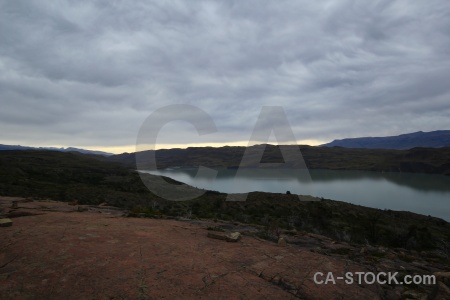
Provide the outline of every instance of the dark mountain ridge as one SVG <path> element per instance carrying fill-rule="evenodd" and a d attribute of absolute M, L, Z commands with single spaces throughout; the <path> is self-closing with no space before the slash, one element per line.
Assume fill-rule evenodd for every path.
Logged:
<path fill-rule="evenodd" d="M 421 131 L 413 133 L 404 134 L 396 136 L 378 137 L 367 137 L 353 138 L 339 139 L 323 145 L 321 146 L 330 147 L 361 148 L 380 149 L 395 149 L 400 150 L 411 149 L 416 147 L 435 148 L 450 147 L 450 130 L 437 130 L 439 131 L 423 132 Z"/>
<path fill-rule="evenodd" d="M 62 146 L 61 148 L 55 147 L 35 147 L 16 145 L 8 145 L 0 144 L 0 151 L 9 150 L 46 150 L 64 152 L 77 152 L 85 154 L 92 154 L 96 155 L 109 156 L 113 155 L 113 153 L 103 152 L 104 151 L 89 150 L 72 147 L 63 148 Z"/>

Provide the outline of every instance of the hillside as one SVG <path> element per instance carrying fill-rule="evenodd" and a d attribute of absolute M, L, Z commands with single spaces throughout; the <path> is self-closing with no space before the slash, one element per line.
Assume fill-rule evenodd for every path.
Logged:
<path fill-rule="evenodd" d="M 391 247 L 403 247 L 420 250 L 431 249 L 445 253 L 450 245 L 450 224 L 440 219 L 407 212 L 374 209 L 337 201 L 314 198 L 310 196 L 301 196 L 301 200 L 295 195 L 268 193 L 250 193 L 246 202 L 226 201 L 226 194 L 208 191 L 200 197 L 189 201 L 170 201 L 162 199 L 153 194 L 145 187 L 137 173 L 118 164 L 99 159 L 95 156 L 47 151 L 1 151 L 0 156 L 0 196 L 28 197 L 34 199 L 51 199 L 87 205 L 98 205 L 102 203 L 130 210 L 130 215 L 157 218 L 165 216 L 214 219 L 262 225 L 264 229 L 258 235 L 267 239 L 273 238 L 268 230 L 270 228 L 291 229 L 322 234 L 333 239 L 363 244 L 369 242 L 373 244 Z M 172 183 L 172 190 L 195 189 L 184 184 L 167 179 Z M 153 180 L 156 176 L 146 175 L 149 180 Z"/>
<path fill-rule="evenodd" d="M 417 147 L 433 148 L 450 147 L 450 130 L 438 130 L 440 131 L 424 132 L 420 131 L 414 133 L 404 134 L 396 136 L 378 137 L 370 137 L 350 138 L 335 140 L 321 146 L 330 147 L 361 148 L 380 149 L 396 149 L 400 150 L 405 149 L 409 149 Z"/>
<path fill-rule="evenodd" d="M 444 148 L 415 148 L 408 150 L 362 149 L 358 149 L 335 147 L 322 147 L 300 146 L 300 150 L 308 168 L 315 169 L 350 170 L 362 170 L 386 172 L 401 172 L 428 173 L 450 175 L 450 147 Z M 208 147 L 192 147 L 185 149 L 168 149 L 156 150 L 157 168 L 202 166 L 220 168 L 237 168 L 240 164 L 246 147 L 226 147 L 218 148 Z M 278 146 L 267 145 L 261 163 L 280 163 L 284 162 Z M 125 153 L 109 157 L 108 161 L 118 162 L 130 168 L 136 168 L 135 153 Z M 253 167 L 247 165 L 244 167 Z"/>
<path fill-rule="evenodd" d="M 149 195 L 148 191 L 143 185 L 139 176 L 116 163 L 106 162 L 104 157 L 83 154 L 75 152 L 68 153 L 55 151 L 33 150 L 19 150 L 15 151 L 0 151 L 0 195 L 56 199 L 63 201 L 71 201 L 75 200 L 85 204 L 98 204 L 107 200 L 116 206 L 128 207 L 127 203 L 139 204 L 148 200 L 141 194 Z"/>

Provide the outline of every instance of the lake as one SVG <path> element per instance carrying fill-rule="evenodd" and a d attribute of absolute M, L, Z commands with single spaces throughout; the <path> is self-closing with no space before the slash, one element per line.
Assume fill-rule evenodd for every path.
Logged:
<path fill-rule="evenodd" d="M 289 190 L 292 194 L 311 195 L 328 199 L 338 200 L 374 208 L 409 211 L 442 218 L 450 222 L 450 177 L 438 175 L 403 173 L 383 173 L 363 171 L 308 170 L 301 170 L 239 169 L 239 177 L 235 177 L 238 170 L 220 169 L 215 179 L 200 176 L 196 176 L 197 168 L 175 168 L 152 171 L 143 171 L 156 175 L 163 175 L 195 187 L 227 193 L 242 193 L 256 191 L 283 193 Z"/>

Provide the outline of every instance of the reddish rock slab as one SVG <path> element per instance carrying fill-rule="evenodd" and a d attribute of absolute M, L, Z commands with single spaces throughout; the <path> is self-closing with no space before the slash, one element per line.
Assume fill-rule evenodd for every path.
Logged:
<path fill-rule="evenodd" d="M 12 226 L 12 220 L 8 218 L 0 218 L 0 227 L 8 227 Z"/>
<path fill-rule="evenodd" d="M 34 212 L 35 214 L 14 218 L 14 226 L 0 229 L 0 299 L 228 299 L 399 299 L 405 291 L 402 286 L 389 286 L 361 284 L 348 284 L 338 279 L 335 284 L 316 284 L 313 279 L 316 272 L 326 273 L 331 272 L 336 276 L 344 276 L 345 272 L 361 272 L 374 271 L 376 267 L 355 262 L 344 255 L 334 255 L 312 252 L 310 248 L 288 243 L 285 247 L 280 247 L 275 243 L 244 235 L 236 244 L 209 238 L 207 228 L 216 224 L 208 221 L 184 221 L 119 217 L 120 211 L 116 214 L 96 209 L 77 213 L 74 206 L 56 202 L 34 201 L 19 204 L 19 212 Z M 445 285 L 435 286 L 437 295 L 445 295 Z M 11 199 L 0 199 L 0 208 L 10 204 Z M 304 237 L 306 245 L 314 237 L 309 235 Z M 317 236 L 317 241 L 328 242 L 321 236 Z"/>
<path fill-rule="evenodd" d="M 322 299 L 335 297 L 377 299 L 379 290 L 375 287 L 348 286 L 342 283 L 326 286 L 316 285 L 313 281 L 313 272 L 341 272 L 345 269 L 362 270 L 345 260 L 340 260 L 290 246 L 281 248 L 275 244 L 247 237 L 236 243 L 229 243 L 207 238 L 207 231 L 202 227 L 171 220 L 162 220 L 123 218 L 95 213 L 70 213 L 53 211 L 40 215 L 15 218 L 14 227 L 2 228 L 0 239 L 0 293 L 3 299 L 150 299 L 156 298 L 213 299 L 286 299 L 293 298 Z"/>

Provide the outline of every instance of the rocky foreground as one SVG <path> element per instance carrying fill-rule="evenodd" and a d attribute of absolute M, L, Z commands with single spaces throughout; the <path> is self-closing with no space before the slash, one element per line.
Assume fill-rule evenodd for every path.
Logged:
<path fill-rule="evenodd" d="M 432 253 L 356 245 L 334 241 L 324 236 L 298 232 L 281 232 L 288 245 L 260 239 L 253 234 L 258 231 L 254 226 L 237 223 L 203 220 L 129 218 L 124 210 L 106 206 L 84 206 L 52 201 L 35 201 L 18 198 L 2 197 L 0 201 L 0 214 L 12 221 L 12 226 L 0 227 L 0 299 L 251 299 L 450 299 L 450 267 Z M 327 284 L 315 284 L 314 277 L 315 272 L 333 272 L 334 276 L 342 276 L 347 272 L 399 272 L 399 277 L 417 274 L 436 275 L 437 283 L 429 285 L 347 284 L 342 280 Z M 219 232 L 241 232 L 242 238 L 236 243 L 207 237 L 211 230 Z"/>

